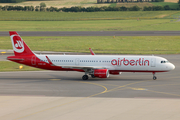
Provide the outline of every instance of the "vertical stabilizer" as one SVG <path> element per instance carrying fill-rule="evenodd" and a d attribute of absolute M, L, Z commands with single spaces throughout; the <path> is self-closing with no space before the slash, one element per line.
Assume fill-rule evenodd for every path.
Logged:
<path fill-rule="evenodd" d="M 13 48 L 15 56 L 30 55 L 34 55 L 34 54 L 30 49 L 25 43 L 21 37 L 16 33 L 18 32 L 13 31 L 9 31 L 10 36 Z"/>

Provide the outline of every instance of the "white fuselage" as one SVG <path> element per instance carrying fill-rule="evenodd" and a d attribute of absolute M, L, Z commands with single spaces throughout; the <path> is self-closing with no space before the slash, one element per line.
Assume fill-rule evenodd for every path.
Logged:
<path fill-rule="evenodd" d="M 175 67 L 172 63 L 168 62 L 167 59 L 161 57 L 153 56 L 144 56 L 126 55 L 116 55 L 118 56 L 113 55 L 37 55 L 38 58 L 48 63 L 48 59 L 47 61 L 46 56 L 51 60 L 54 65 L 61 66 L 80 66 L 99 67 L 104 67 L 109 70 L 114 70 L 132 72 L 147 72 L 145 71 L 163 72 L 173 70 Z"/>

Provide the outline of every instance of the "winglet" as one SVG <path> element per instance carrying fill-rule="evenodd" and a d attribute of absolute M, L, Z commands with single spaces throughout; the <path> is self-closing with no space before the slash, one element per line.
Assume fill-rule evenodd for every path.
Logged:
<path fill-rule="evenodd" d="M 46 55 L 46 57 L 48 61 L 51 66 L 55 66 L 54 65 L 48 57 Z"/>
<path fill-rule="evenodd" d="M 96 55 L 95 54 L 90 47 L 89 49 L 92 55 Z"/>

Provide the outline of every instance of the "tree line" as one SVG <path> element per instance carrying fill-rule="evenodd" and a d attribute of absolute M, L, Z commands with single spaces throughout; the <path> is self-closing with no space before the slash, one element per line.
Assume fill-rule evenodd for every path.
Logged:
<path fill-rule="evenodd" d="M 0 0 L 0 3 L 17 3 L 27 1 L 50 1 L 48 0 Z M 97 3 L 109 3 L 122 2 L 133 2 L 135 1 L 130 0 L 132 1 L 126 0 L 120 0 L 122 1 L 118 0 L 104 0 L 106 1 L 102 0 L 97 0 Z M 144 0 L 146 1 L 142 0 L 136 0 L 135 2 L 151 2 L 149 1 L 154 2 L 164 2 L 164 0 Z"/>
<path fill-rule="evenodd" d="M 53 12 L 91 12 L 108 11 L 141 11 L 139 10 L 146 11 L 155 11 L 172 10 L 180 10 L 180 8 L 176 9 L 174 9 L 170 8 L 167 4 L 166 6 L 146 6 L 143 8 L 137 7 L 139 6 L 127 7 L 123 7 L 125 6 L 119 7 L 112 7 L 108 6 L 110 7 L 105 6 L 101 7 L 87 7 L 87 8 L 78 6 L 76 7 L 67 8 L 65 7 L 62 8 L 52 7 L 47 8 L 43 6 L 35 6 L 37 7 L 31 6 L 23 6 L 25 7 L 21 6 L 0 6 L 0 10 L 5 11 L 42 11 L 46 12 L 44 11 Z"/>

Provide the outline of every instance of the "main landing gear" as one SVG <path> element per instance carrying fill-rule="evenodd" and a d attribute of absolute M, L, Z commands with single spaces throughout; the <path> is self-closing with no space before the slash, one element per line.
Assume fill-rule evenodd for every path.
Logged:
<path fill-rule="evenodd" d="M 88 80 L 88 75 L 83 75 L 82 78 L 84 80 Z"/>
<path fill-rule="evenodd" d="M 158 78 L 155 76 L 155 72 L 153 72 L 153 80 L 156 80 Z"/>
<path fill-rule="evenodd" d="M 86 69 L 85 71 L 85 75 L 82 76 L 82 80 L 88 80 L 89 76 L 87 75 L 91 75 L 92 78 L 95 78 L 93 71 L 94 72 L 92 69 Z"/>
<path fill-rule="evenodd" d="M 88 75 L 83 75 L 82 78 L 84 80 L 88 80 L 89 76 L 88 78 Z M 95 76 L 93 75 L 90 76 L 93 78 L 95 78 Z"/>

